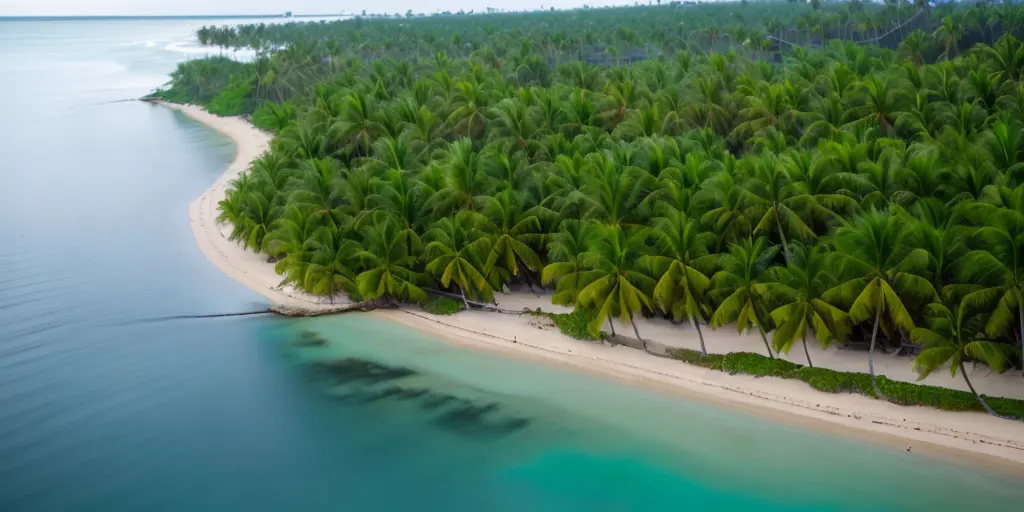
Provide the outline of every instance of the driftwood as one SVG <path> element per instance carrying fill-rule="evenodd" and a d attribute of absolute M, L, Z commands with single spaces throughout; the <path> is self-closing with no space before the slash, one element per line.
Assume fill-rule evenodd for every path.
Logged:
<path fill-rule="evenodd" d="M 343 304 L 326 308 L 310 308 L 275 305 L 270 307 L 269 311 L 276 314 L 287 317 L 313 317 L 336 314 L 354 311 L 371 311 L 387 305 L 375 300 L 368 300 L 360 302 Z"/>
<path fill-rule="evenodd" d="M 530 312 L 528 309 L 521 310 L 510 310 L 497 307 L 495 304 L 478 302 L 465 299 L 462 295 L 443 291 L 431 288 L 423 288 L 424 291 L 431 294 L 457 299 L 463 301 L 471 307 L 483 310 L 507 314 L 514 314 L 518 315 Z"/>

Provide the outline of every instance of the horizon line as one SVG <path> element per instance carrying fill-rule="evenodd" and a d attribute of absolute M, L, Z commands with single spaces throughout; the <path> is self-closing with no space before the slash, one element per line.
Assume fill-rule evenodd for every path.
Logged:
<path fill-rule="evenodd" d="M 178 15 L 0 15 L 0 20 L 102 20 L 131 19 L 228 19 L 251 18 L 295 18 L 318 17 L 347 17 L 356 16 L 355 14 L 347 13 L 295 14 L 287 16 L 283 13 L 276 13 L 272 14 L 200 14 Z"/>

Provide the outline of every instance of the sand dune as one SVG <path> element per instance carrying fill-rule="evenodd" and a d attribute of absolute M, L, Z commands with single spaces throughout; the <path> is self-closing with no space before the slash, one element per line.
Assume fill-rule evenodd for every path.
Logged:
<path fill-rule="evenodd" d="M 530 316 L 467 311 L 448 317 L 439 317 L 413 310 L 374 312 L 452 342 L 569 367 L 685 395 L 693 399 L 740 407 L 776 420 L 867 439 L 904 451 L 911 445 L 914 451 L 963 458 L 1024 472 L 1024 423 L 999 419 L 977 412 L 957 413 L 922 407 L 904 407 L 858 395 L 821 393 L 798 381 L 727 374 L 652 356 L 633 349 L 579 341 L 564 336 L 545 320 Z M 237 157 L 216 183 L 189 206 L 189 219 L 197 241 L 204 254 L 225 273 L 276 303 L 296 308 L 321 309 L 331 306 L 325 300 L 279 285 L 280 279 L 265 258 L 227 239 L 231 228 L 216 223 L 218 204 L 230 182 L 267 148 L 270 137 L 242 119 L 217 117 L 196 106 L 166 105 L 234 139 L 237 147 Z M 637 327 L 645 339 L 673 347 L 699 348 L 693 329 L 659 320 L 642 320 Z M 705 330 L 708 351 L 719 353 L 738 351 L 764 352 L 764 348 L 758 334 L 737 334 L 733 329 Z M 990 395 L 1024 398 L 1024 380 L 1017 374 L 989 375 L 987 368 L 979 367 L 970 374 L 979 391 Z M 866 371 L 865 352 L 810 347 L 814 365 L 845 371 Z M 508 310 L 541 309 L 552 312 L 567 312 L 567 308 L 551 305 L 547 297 L 519 292 L 499 295 L 499 306 Z M 916 382 L 909 358 L 881 355 L 875 359 L 879 373 L 896 380 Z M 961 378 L 952 379 L 947 372 L 935 372 L 924 383 L 966 390 Z M 795 346 L 788 358 L 798 363 L 805 363 L 802 350 Z M 631 333 L 630 327 L 615 325 L 617 333 Z"/>

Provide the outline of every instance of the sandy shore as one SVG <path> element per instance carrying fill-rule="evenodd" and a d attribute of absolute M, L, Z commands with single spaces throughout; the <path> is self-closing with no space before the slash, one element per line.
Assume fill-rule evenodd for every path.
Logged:
<path fill-rule="evenodd" d="M 221 117 L 208 113 L 201 107 L 190 105 L 180 105 L 157 101 L 156 103 L 181 112 L 187 116 L 212 128 L 233 140 L 236 148 L 236 156 L 225 172 L 209 189 L 190 204 L 188 213 L 191 227 L 200 249 L 216 266 L 229 276 L 277 304 L 296 308 L 323 309 L 333 306 L 325 299 L 304 293 L 289 286 L 281 286 L 281 277 L 274 272 L 274 265 L 267 262 L 266 256 L 249 251 L 239 244 L 228 239 L 232 228 L 217 222 L 219 203 L 224 197 L 230 183 L 269 147 L 271 135 L 258 129 L 242 117 Z"/>
<path fill-rule="evenodd" d="M 693 399 L 739 407 L 774 420 L 861 438 L 902 450 L 912 447 L 915 452 L 967 459 L 1024 473 L 1024 423 L 999 419 L 978 412 L 951 412 L 922 407 L 904 407 L 854 394 L 831 394 L 819 392 L 799 381 L 728 374 L 655 357 L 633 349 L 578 341 L 564 336 L 551 324 L 534 316 L 467 311 L 443 318 L 416 311 L 384 311 L 374 313 L 455 343 L 572 368 L 688 396 Z M 232 138 L 237 146 L 236 158 L 215 184 L 189 206 L 190 223 L 200 249 L 222 271 L 275 303 L 296 308 L 323 309 L 331 306 L 324 300 L 279 285 L 280 279 L 266 259 L 227 239 L 231 229 L 216 222 L 218 205 L 231 181 L 268 147 L 270 136 L 240 118 L 217 117 L 196 106 L 166 105 Z M 689 329 L 656 320 L 645 320 L 638 325 L 643 338 L 673 347 L 697 348 L 696 336 Z M 970 375 L 979 391 L 990 395 L 1024 398 L 1024 381 L 1019 374 L 987 375 L 987 370 L 979 369 Z M 709 351 L 723 353 L 742 350 L 758 352 L 764 350 L 759 337 L 738 334 L 731 329 L 705 330 Z M 866 371 L 865 353 L 811 347 L 814 365 L 845 371 Z M 561 311 L 546 299 L 529 293 L 503 294 L 498 300 L 501 307 L 515 310 L 540 308 L 554 312 Z M 908 357 L 880 356 L 877 364 L 880 373 L 897 380 L 915 382 Z M 965 390 L 962 378 L 953 379 L 947 372 L 937 372 L 924 383 Z M 790 356 L 795 362 L 805 363 L 802 351 L 795 347 Z"/>

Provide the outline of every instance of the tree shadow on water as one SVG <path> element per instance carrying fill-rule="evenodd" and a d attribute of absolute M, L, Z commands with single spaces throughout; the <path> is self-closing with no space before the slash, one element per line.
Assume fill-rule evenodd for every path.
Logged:
<path fill-rule="evenodd" d="M 425 387 L 398 385 L 401 380 L 419 374 L 412 369 L 385 365 L 380 363 L 356 358 L 344 358 L 331 361 L 310 363 L 309 374 L 313 380 L 330 388 L 329 393 L 334 400 L 350 405 L 362 405 L 403 402 L 416 404 L 425 414 L 424 419 L 441 428 L 466 436 L 477 438 L 493 438 L 507 435 L 527 427 L 531 422 L 528 418 L 505 415 L 501 403 L 492 401 L 480 403 L 450 394 L 437 392 Z"/>

